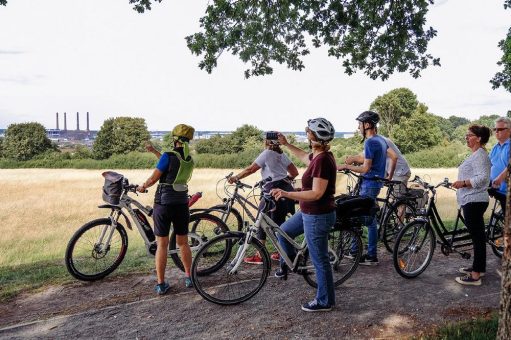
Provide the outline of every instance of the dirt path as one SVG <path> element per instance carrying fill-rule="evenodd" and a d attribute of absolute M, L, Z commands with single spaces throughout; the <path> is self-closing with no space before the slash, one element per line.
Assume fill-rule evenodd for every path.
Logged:
<path fill-rule="evenodd" d="M 447 257 L 437 253 L 429 267 L 419 278 L 408 280 L 401 278 L 394 270 L 389 255 L 380 250 L 380 265 L 376 267 L 359 267 L 354 275 L 336 291 L 337 308 L 329 313 L 305 313 L 300 310 L 300 305 L 314 297 L 314 292 L 299 275 L 291 275 L 287 282 L 270 277 L 262 291 L 251 300 L 237 306 L 225 307 L 212 304 L 204 300 L 193 290 L 188 290 L 176 279 L 170 281 L 174 285 L 170 294 L 164 297 L 155 297 L 152 290 L 155 279 L 154 275 L 113 278 L 94 283 L 77 283 L 49 288 L 41 293 L 21 296 L 0 306 L 0 338 L 128 338 L 230 338 L 234 337 L 251 338 L 269 337 L 274 338 L 390 338 L 403 337 L 425 331 L 445 322 L 465 319 L 484 314 L 498 307 L 500 286 L 500 279 L 495 272 L 499 262 L 488 248 L 488 272 L 481 287 L 463 287 L 454 282 L 458 267 L 471 263 L 455 255 Z"/>

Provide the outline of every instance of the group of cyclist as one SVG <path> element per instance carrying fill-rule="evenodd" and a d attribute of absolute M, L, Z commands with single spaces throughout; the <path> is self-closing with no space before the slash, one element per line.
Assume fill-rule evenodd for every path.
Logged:
<path fill-rule="evenodd" d="M 343 164 L 337 164 L 328 144 L 334 139 L 335 129 L 326 118 L 309 119 L 305 130 L 310 150 L 303 150 L 291 144 L 283 134 L 279 133 L 271 138 L 265 138 L 265 150 L 246 168 L 228 180 L 231 184 L 261 169 L 262 178 L 272 177 L 272 181 L 262 189 L 275 198 L 276 206 L 270 217 L 291 237 L 305 234 L 318 285 L 315 299 L 301 306 L 303 311 L 330 311 L 335 304 L 335 294 L 331 267 L 328 254 L 328 235 L 336 221 L 336 209 L 334 200 L 337 171 L 346 169 L 363 174 L 360 194 L 374 198 L 378 196 L 383 184 L 374 178 L 387 178 L 403 182 L 395 191 L 404 193 L 411 173 L 410 168 L 400 151 L 391 140 L 378 134 L 379 115 L 372 111 L 365 111 L 356 118 L 359 132 L 363 136 L 364 148 L 363 154 L 348 156 Z M 506 118 L 498 118 L 494 130 L 498 140 L 489 157 L 484 147 L 490 137 L 490 128 L 478 125 L 470 126 L 466 135 L 466 142 L 472 153 L 459 167 L 458 180 L 452 184 L 457 189 L 457 200 L 463 211 L 466 223 L 474 244 L 474 261 L 471 267 L 459 269 L 466 275 L 456 278 L 457 283 L 468 285 L 479 285 L 486 269 L 485 241 L 483 215 L 488 205 L 488 188 L 491 182 L 493 189 L 492 194 L 505 206 L 505 197 L 511 121 Z M 154 226 L 157 243 L 156 262 L 157 279 L 156 292 L 161 295 L 167 293 L 170 287 L 165 280 L 169 229 L 173 224 L 185 269 L 185 287 L 192 287 L 190 277 L 191 253 L 187 240 L 189 212 L 187 202 L 187 185 L 193 170 L 193 161 L 189 153 L 188 144 L 193 137 L 194 130 L 191 126 L 180 124 L 172 130 L 174 149 L 161 155 L 151 145 L 147 148 L 160 159 L 152 174 L 137 190 L 142 191 L 159 181 L 154 203 Z M 377 223 L 374 217 L 368 224 L 368 237 L 367 252 L 361 258 L 360 265 L 377 265 Z M 302 176 L 302 187 L 298 192 L 293 189 L 291 182 L 298 174 L 297 168 L 282 150 L 281 145 L 308 166 Z M 294 249 L 287 240 L 279 236 L 279 242 L 290 258 L 294 257 Z M 275 273 L 275 277 L 285 277 L 288 269 L 281 258 L 280 267 Z M 244 259 L 246 263 L 261 264 L 260 253 Z M 300 209 L 294 213 L 294 201 L 299 201 Z M 265 236 L 261 230 L 256 237 L 264 242 Z M 279 260 L 276 252 L 271 259 Z M 288 213 L 294 214 L 286 220 Z"/>

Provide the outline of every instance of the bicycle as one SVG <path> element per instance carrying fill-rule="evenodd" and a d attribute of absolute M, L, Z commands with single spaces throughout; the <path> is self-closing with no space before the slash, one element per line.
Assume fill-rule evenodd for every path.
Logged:
<path fill-rule="evenodd" d="M 500 201 L 494 197 L 494 190 L 490 189 L 488 190 L 490 197 L 494 198 L 494 201 L 489 220 L 486 226 L 486 235 L 491 247 L 493 252 L 497 257 L 502 258 L 504 250 L 503 229 L 504 231 L 504 219 L 505 217 L 501 205 Z"/>
<path fill-rule="evenodd" d="M 124 218 L 128 229 L 133 230 L 130 216 L 144 241 L 148 256 L 154 256 L 156 249 L 155 236 L 147 217 L 151 217 L 153 209 L 149 206 L 144 206 L 127 194 L 132 193 L 139 194 L 135 191 L 138 185 L 130 185 L 128 179 L 122 178 L 122 193 L 119 200 L 119 204 L 108 204 L 98 205 L 99 209 L 110 209 L 109 217 L 96 219 L 88 222 L 79 228 L 73 235 L 68 243 L 65 254 L 65 261 L 68 272 L 77 279 L 85 281 L 93 281 L 101 279 L 113 272 L 122 262 L 126 254 L 128 246 L 128 237 L 125 227 L 119 222 L 120 216 Z M 195 252 L 211 238 L 229 230 L 223 221 L 216 216 L 203 212 L 191 214 L 189 225 L 189 240 L 192 252 Z M 179 256 L 179 251 L 176 247 L 176 234 L 171 230 L 168 254 L 179 269 L 184 271 L 184 267 Z"/>
<path fill-rule="evenodd" d="M 394 245 L 395 238 L 401 228 L 416 217 L 417 211 L 417 202 L 418 198 L 423 196 L 417 191 L 406 188 L 406 193 L 399 197 L 394 194 L 394 185 L 401 185 L 403 182 L 390 180 L 382 178 L 376 178 L 370 180 L 378 181 L 387 187 L 385 197 L 377 197 L 375 202 L 382 204 L 376 214 L 379 238 L 383 243 L 388 252 L 392 253 Z M 339 172 L 348 175 L 348 189 L 347 191 L 349 196 L 359 195 L 362 181 L 367 179 L 349 170 L 343 170 Z"/>
<path fill-rule="evenodd" d="M 424 272 L 430 263 L 434 253 L 436 244 L 440 244 L 442 254 L 447 256 L 455 252 L 461 255 L 462 258 L 469 259 L 472 255 L 467 251 L 472 249 L 472 244 L 471 236 L 466 226 L 460 207 L 458 210 L 453 230 L 448 230 L 442 220 L 435 203 L 436 195 L 436 190 L 439 186 L 454 190 L 447 178 L 435 186 L 429 184 L 416 177 L 413 181 L 419 181 L 431 194 L 424 213 L 416 218 L 405 226 L 399 233 L 396 239 L 393 254 L 393 263 L 396 270 L 402 277 L 409 278 L 414 278 Z M 500 236 L 496 230 L 496 224 L 489 224 L 485 232 L 487 237 L 486 241 L 494 249 L 494 253 L 498 256 L 496 250 L 497 245 L 496 240 L 502 237 L 502 229 L 500 229 Z"/>
<path fill-rule="evenodd" d="M 237 232 L 231 231 L 214 238 L 204 245 L 197 254 L 192 263 L 191 275 L 195 288 L 202 297 L 208 301 L 222 305 L 238 304 L 251 298 L 263 287 L 271 270 L 271 263 L 268 251 L 255 236 L 259 227 L 267 233 L 268 238 L 292 272 L 302 275 L 307 283 L 313 287 L 317 287 L 314 268 L 310 260 L 305 239 L 299 244 L 275 224 L 266 213 L 268 208 L 275 203 L 270 195 L 263 194 L 264 209 L 259 210 L 254 224 L 249 227 L 247 232 Z M 332 231 L 338 233 L 337 244 L 333 250 L 329 244 L 329 254 L 335 286 L 340 285 L 352 275 L 358 266 L 362 253 L 361 231 L 358 225 L 351 226 L 348 219 L 336 221 L 336 228 Z M 297 251 L 296 257 L 292 260 L 286 253 L 278 242 L 277 235 L 284 237 Z M 256 266 L 244 263 L 243 258 L 254 255 L 257 251 L 260 255 L 264 264 Z M 358 251 L 353 257 L 347 258 L 353 242 L 358 246 Z M 205 256 L 208 254 L 217 254 L 217 257 Z M 208 274 L 203 273 L 209 268 Z"/>

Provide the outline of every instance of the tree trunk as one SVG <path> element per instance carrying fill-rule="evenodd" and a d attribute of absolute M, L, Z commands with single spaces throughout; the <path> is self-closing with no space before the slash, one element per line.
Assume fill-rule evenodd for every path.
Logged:
<path fill-rule="evenodd" d="M 504 233 L 504 253 L 502 259 L 502 264 L 501 271 L 502 269 L 501 291 L 500 308 L 499 325 L 497 335 L 497 339 L 502 340 L 507 340 L 511 339 L 511 222 L 511 207 L 510 203 L 511 196 L 510 192 L 511 184 L 511 176 L 508 176 L 507 181 L 506 209 Z M 511 167 L 511 149 L 508 166 L 509 170 Z"/>

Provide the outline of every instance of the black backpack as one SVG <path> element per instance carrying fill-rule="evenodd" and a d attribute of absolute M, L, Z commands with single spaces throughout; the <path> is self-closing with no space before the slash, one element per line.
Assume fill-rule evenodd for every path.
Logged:
<path fill-rule="evenodd" d="M 102 197 L 104 201 L 110 204 L 117 205 L 119 204 L 123 188 L 123 183 L 124 175 L 111 171 L 107 171 L 102 173 L 102 175 L 105 179 L 103 187 L 103 192 Z"/>

